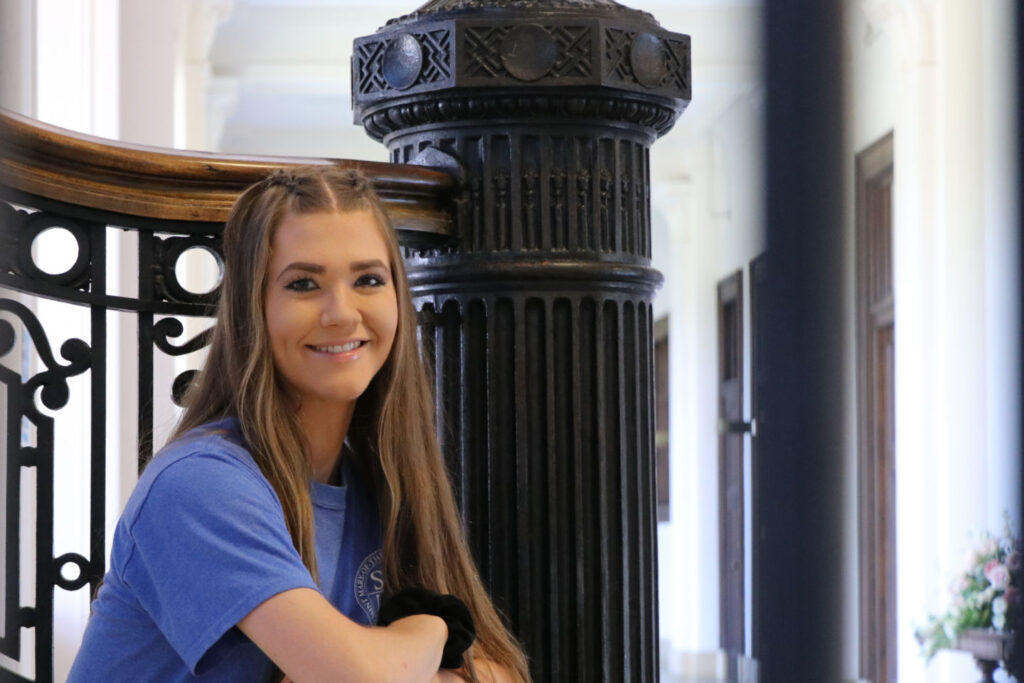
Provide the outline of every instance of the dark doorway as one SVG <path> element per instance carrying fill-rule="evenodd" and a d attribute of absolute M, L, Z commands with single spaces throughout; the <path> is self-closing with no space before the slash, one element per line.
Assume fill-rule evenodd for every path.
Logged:
<path fill-rule="evenodd" d="M 743 419 L 743 286 L 742 270 L 718 283 L 719 437 L 718 456 L 719 463 L 720 629 L 721 647 L 729 653 L 744 654 L 745 650 L 744 480 L 743 459 L 745 425 Z"/>
<path fill-rule="evenodd" d="M 859 472 L 860 638 L 861 676 L 878 683 L 893 683 L 896 679 L 896 613 L 895 490 L 894 357 L 895 315 L 893 293 L 892 226 L 893 137 L 889 134 L 856 157 L 857 337 Z"/>

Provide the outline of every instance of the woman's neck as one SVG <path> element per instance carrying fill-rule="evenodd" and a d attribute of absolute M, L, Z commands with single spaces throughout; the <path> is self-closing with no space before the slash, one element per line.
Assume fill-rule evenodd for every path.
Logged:
<path fill-rule="evenodd" d="M 322 483 L 329 483 L 338 469 L 342 448 L 354 410 L 355 402 L 346 404 L 311 402 L 306 400 L 299 409 L 298 416 L 309 451 L 310 462 L 315 480 Z"/>

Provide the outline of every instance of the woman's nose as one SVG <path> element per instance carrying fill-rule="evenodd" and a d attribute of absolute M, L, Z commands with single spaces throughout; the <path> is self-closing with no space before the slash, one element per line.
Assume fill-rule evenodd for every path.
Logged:
<path fill-rule="evenodd" d="M 324 305 L 321 315 L 321 324 L 325 327 L 350 325 L 358 322 L 360 315 L 355 300 L 355 294 L 341 287 L 330 291 L 325 298 Z"/>

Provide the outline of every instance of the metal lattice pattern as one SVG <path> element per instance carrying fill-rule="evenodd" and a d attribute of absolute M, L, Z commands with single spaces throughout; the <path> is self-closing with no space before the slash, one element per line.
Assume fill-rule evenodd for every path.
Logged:
<path fill-rule="evenodd" d="M 383 55 L 387 45 L 386 41 L 374 41 L 355 45 L 353 72 L 359 75 L 358 93 L 364 94 L 386 91 L 389 87 L 384 79 L 381 64 L 383 59 Z"/>
<path fill-rule="evenodd" d="M 486 27 L 471 27 L 466 29 L 464 35 L 466 50 L 467 65 L 465 71 L 466 75 L 473 77 L 495 78 L 508 76 L 502 63 L 500 49 L 502 42 L 510 31 L 510 27 L 500 26 L 488 26 Z"/>
<path fill-rule="evenodd" d="M 591 34 L 590 28 L 584 27 L 559 26 L 548 29 L 559 47 L 559 56 L 551 72 L 552 77 L 588 77 L 592 75 Z"/>
<path fill-rule="evenodd" d="M 636 82 L 629 60 L 630 45 L 636 34 L 632 32 L 616 29 L 607 29 L 606 33 L 605 48 L 606 72 L 617 79 L 630 82 Z"/>
<path fill-rule="evenodd" d="M 448 29 L 438 29 L 417 35 L 424 50 L 425 62 L 420 75 L 413 87 L 423 84 L 443 81 L 451 77 L 450 52 L 451 35 Z"/>
<path fill-rule="evenodd" d="M 689 77 L 691 72 L 690 65 L 690 55 L 689 44 L 679 40 L 666 40 L 665 58 L 668 68 L 660 87 L 673 87 L 678 88 L 686 92 L 690 92 L 690 84 Z"/>
<path fill-rule="evenodd" d="M 137 353 L 139 469 L 152 455 L 154 348 L 170 357 L 196 352 L 208 343 L 208 332 L 178 344 L 170 341 L 182 335 L 185 328 L 177 317 L 209 316 L 218 292 L 192 293 L 179 282 L 174 266 L 188 249 L 204 249 L 220 257 L 219 226 L 179 224 L 180 233 L 156 231 L 141 227 L 127 228 L 138 232 L 138 297 L 119 296 L 109 291 L 107 280 L 108 225 L 126 226 L 127 218 L 42 200 L 3 189 L 5 200 L 0 203 L 0 383 L 6 405 L 4 457 L 5 598 L 0 652 L 21 667 L 34 669 L 34 679 L 0 667 L 3 681 L 53 681 L 53 664 L 55 591 L 96 590 L 105 571 L 106 431 L 108 310 L 128 311 L 137 315 L 139 348 Z M 59 421 L 66 419 L 70 378 L 81 376 L 88 382 L 89 458 L 88 506 L 89 526 L 89 556 L 55 546 L 56 511 L 55 506 L 55 434 Z M 56 344 L 33 309 L 33 301 L 44 298 L 87 308 L 89 341 L 73 337 L 60 343 L 59 356 L 53 351 Z M 55 228 L 69 232 L 78 250 L 71 267 L 53 275 L 40 268 L 32 244 L 42 232 Z M 21 534 L 34 515 L 34 583 L 21 573 L 25 546 Z M 172 399 L 176 404 L 194 374 L 184 371 L 173 380 Z M 21 605 L 19 585 L 36 585 L 33 603 Z M 31 657 L 24 650 L 24 630 L 32 629 L 35 645 Z M 32 364 L 39 369 L 33 375 L 25 370 Z"/>
<path fill-rule="evenodd" d="M 412 33 L 423 52 L 424 62 L 419 74 L 410 87 L 414 88 L 418 86 L 445 81 L 451 77 L 451 31 L 445 27 L 433 30 Z M 363 95 L 378 94 L 394 90 L 384 77 L 383 61 L 385 53 L 395 35 L 391 39 L 356 42 L 353 60 L 353 73 L 358 77 L 358 94 Z"/>

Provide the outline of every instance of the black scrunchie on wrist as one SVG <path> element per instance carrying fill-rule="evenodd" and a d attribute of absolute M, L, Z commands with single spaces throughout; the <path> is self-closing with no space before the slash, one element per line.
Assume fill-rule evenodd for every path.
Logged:
<path fill-rule="evenodd" d="M 476 635 L 475 626 L 471 614 L 463 601 L 452 595 L 442 595 L 423 588 L 406 588 L 385 599 L 380 606 L 377 622 L 379 626 L 387 626 L 402 618 L 417 614 L 427 614 L 442 618 L 448 627 L 448 638 L 444 647 L 441 662 L 441 668 L 456 669 L 463 665 L 463 655 L 473 642 Z"/>

